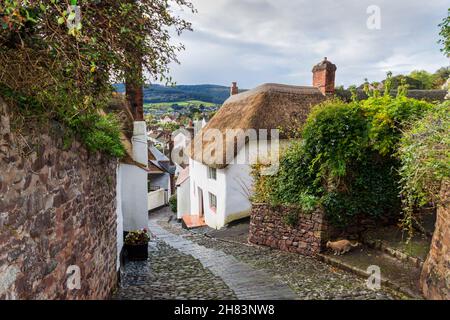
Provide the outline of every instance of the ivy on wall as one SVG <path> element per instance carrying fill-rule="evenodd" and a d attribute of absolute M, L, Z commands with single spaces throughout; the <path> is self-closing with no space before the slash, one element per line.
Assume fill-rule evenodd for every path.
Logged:
<path fill-rule="evenodd" d="M 258 176 L 258 167 L 254 167 L 255 185 L 254 201 L 298 206 L 309 211 L 316 206 L 322 206 L 331 222 L 338 226 L 344 226 L 361 217 L 385 217 L 398 214 L 400 210 L 400 180 L 399 169 L 401 165 L 397 153 L 403 131 L 414 121 L 433 108 L 433 104 L 405 97 L 407 88 L 402 88 L 397 97 L 390 97 L 390 89 L 388 80 L 384 94 L 377 91 L 370 91 L 368 100 L 346 103 L 335 99 L 329 100 L 314 108 L 301 130 L 301 139 L 294 142 L 282 156 L 279 171 L 275 176 Z"/>
<path fill-rule="evenodd" d="M 450 180 L 450 101 L 446 101 L 425 113 L 424 117 L 413 122 L 402 136 L 398 151 L 398 156 L 401 162 L 399 172 L 401 179 L 401 190 L 404 212 L 403 225 L 405 225 L 411 234 L 415 218 L 414 213 L 415 208 L 430 204 L 436 206 L 446 199 L 439 198 L 441 188 L 444 182 Z"/>

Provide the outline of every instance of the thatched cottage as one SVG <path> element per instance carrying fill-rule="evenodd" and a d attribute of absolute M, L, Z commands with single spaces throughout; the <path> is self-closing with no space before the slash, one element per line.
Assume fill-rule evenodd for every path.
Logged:
<path fill-rule="evenodd" d="M 248 216 L 251 208 L 250 197 L 252 188 L 251 165 L 262 160 L 258 151 L 265 149 L 269 150 L 266 154 L 272 161 L 277 159 L 277 148 L 273 148 L 275 144 L 281 145 L 288 140 L 287 129 L 297 126 L 305 121 L 311 109 L 316 105 L 322 102 L 330 95 L 334 93 L 334 83 L 336 66 L 325 58 L 322 62 L 316 65 L 313 70 L 313 86 L 296 86 L 277 84 L 265 84 L 245 92 L 239 93 L 235 82 L 231 88 L 231 96 L 217 113 L 192 141 L 188 149 L 190 177 L 190 211 L 183 220 L 190 220 L 191 216 L 197 216 L 209 226 L 218 229 L 230 222 Z M 245 139 L 229 133 L 231 129 L 243 130 Z M 277 130 L 275 135 L 273 130 Z"/>

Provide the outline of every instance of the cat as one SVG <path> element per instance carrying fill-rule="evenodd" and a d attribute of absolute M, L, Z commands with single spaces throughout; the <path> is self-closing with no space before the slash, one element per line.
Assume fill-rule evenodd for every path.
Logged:
<path fill-rule="evenodd" d="M 336 241 L 334 242 L 328 241 L 326 245 L 327 248 L 331 248 L 334 253 L 334 255 L 340 255 L 350 251 L 352 247 L 356 247 L 360 245 L 358 242 L 354 243 L 355 244 L 352 243 L 348 240 L 339 240 L 341 241 Z"/>

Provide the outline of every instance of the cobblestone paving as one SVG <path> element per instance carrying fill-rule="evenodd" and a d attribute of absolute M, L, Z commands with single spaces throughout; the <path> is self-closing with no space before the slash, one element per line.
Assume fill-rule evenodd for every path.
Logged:
<path fill-rule="evenodd" d="M 202 246 L 223 252 L 233 256 L 239 260 L 248 264 L 254 268 L 264 270 L 275 278 L 285 283 L 294 290 L 299 299 L 325 299 L 380 300 L 403 299 L 407 298 L 402 294 L 385 287 L 378 291 L 369 290 L 366 285 L 365 280 L 312 258 L 280 251 L 261 246 L 247 245 L 237 242 L 223 241 L 207 237 L 201 234 L 193 233 L 182 229 L 180 225 L 175 223 L 167 223 L 167 219 L 160 219 L 159 224 L 173 234 L 177 234 Z"/>
<path fill-rule="evenodd" d="M 264 271 L 254 268 L 243 262 L 238 261 L 234 256 L 226 254 L 219 250 L 212 248 L 207 248 L 166 230 L 161 227 L 158 223 L 158 217 L 150 219 L 149 227 L 151 231 L 155 236 L 176 249 L 197 259 L 214 274 L 222 279 L 233 291 L 236 295 L 238 299 L 251 300 L 257 300 L 296 299 L 297 297 L 293 291 L 286 285 L 275 279 Z"/>
<path fill-rule="evenodd" d="M 182 299 L 191 300 L 195 299 L 206 300 L 233 300 L 237 297 L 220 278 L 214 275 L 197 260 L 191 256 L 184 254 L 168 245 L 162 241 L 153 239 L 149 246 L 149 260 L 144 262 L 131 262 L 127 263 L 125 271 L 122 276 L 121 287 L 113 298 L 116 299 L 139 300 L 159 300 Z"/>
<path fill-rule="evenodd" d="M 149 226 L 151 231 L 156 237 L 150 249 L 150 258 L 148 263 L 134 263 L 127 266 L 122 286 L 116 297 L 120 299 L 290 299 L 397 299 L 403 296 L 387 288 L 377 291 L 372 291 L 367 288 L 364 280 L 346 272 L 334 268 L 315 259 L 252 245 L 214 239 L 182 229 L 178 223 L 168 223 L 168 209 L 163 209 L 160 213 L 151 217 Z"/>

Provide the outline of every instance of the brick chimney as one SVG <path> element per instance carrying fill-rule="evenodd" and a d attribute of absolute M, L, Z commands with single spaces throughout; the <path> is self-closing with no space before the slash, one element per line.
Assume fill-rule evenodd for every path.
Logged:
<path fill-rule="evenodd" d="M 335 90 L 335 75 L 337 68 L 334 64 L 327 60 L 326 56 L 323 61 L 313 67 L 312 73 L 313 71 L 313 86 L 318 88 L 324 95 L 334 94 Z"/>
<path fill-rule="evenodd" d="M 230 91 L 230 95 L 232 95 L 230 96 L 235 95 L 239 93 L 238 85 L 237 87 L 237 82 L 232 82 L 232 85 Z"/>

